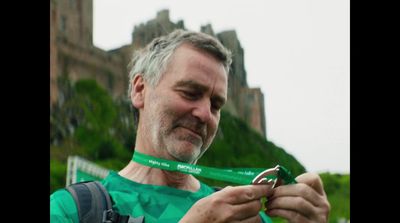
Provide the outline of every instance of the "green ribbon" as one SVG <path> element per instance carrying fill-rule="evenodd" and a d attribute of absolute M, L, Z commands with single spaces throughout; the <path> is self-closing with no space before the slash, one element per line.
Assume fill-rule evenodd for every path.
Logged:
<path fill-rule="evenodd" d="M 155 168 L 171 171 L 176 171 L 187 174 L 191 174 L 196 176 L 200 176 L 206 178 L 229 182 L 238 184 L 245 185 L 251 184 L 253 179 L 260 173 L 265 169 L 258 168 L 244 168 L 224 169 L 208 167 L 198 165 L 194 165 L 186 163 L 162 159 L 144 154 L 140 153 L 136 151 L 133 156 L 132 161 L 136 162 L 143 165 Z M 276 176 L 272 175 L 265 178 L 275 180 Z"/>

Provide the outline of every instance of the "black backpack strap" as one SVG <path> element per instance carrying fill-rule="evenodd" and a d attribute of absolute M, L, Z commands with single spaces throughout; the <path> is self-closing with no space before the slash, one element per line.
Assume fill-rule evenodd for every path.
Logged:
<path fill-rule="evenodd" d="M 107 191 L 101 183 L 97 181 L 88 181 L 86 182 L 82 182 L 70 185 L 66 188 L 71 194 L 76 204 L 78 211 L 79 221 L 82 223 L 139 223 L 144 222 L 144 217 L 134 218 L 127 216 L 120 215 L 112 209 L 112 204 L 111 199 Z"/>
<path fill-rule="evenodd" d="M 144 223 L 144 216 L 139 216 L 141 217 L 134 218 L 128 215 L 120 215 L 116 212 L 111 209 L 104 212 L 102 223 L 112 223 L 116 222 L 121 223 Z"/>
<path fill-rule="evenodd" d="M 75 201 L 78 211 L 79 219 L 81 223 L 88 222 L 102 222 L 103 218 L 103 211 L 112 209 L 112 205 L 111 200 L 106 190 L 100 182 L 94 181 L 88 182 L 83 182 L 71 185 L 66 188 L 71 194 Z"/>

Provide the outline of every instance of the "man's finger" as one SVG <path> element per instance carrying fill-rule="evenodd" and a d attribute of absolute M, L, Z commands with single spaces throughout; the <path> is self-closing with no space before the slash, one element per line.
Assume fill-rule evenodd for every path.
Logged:
<path fill-rule="evenodd" d="M 233 221 L 236 223 L 236 222 L 245 223 L 262 223 L 261 217 L 258 215 L 254 216 L 253 216 L 249 218 L 248 218 L 238 221 Z"/>
<path fill-rule="evenodd" d="M 272 189 L 270 185 L 243 185 L 245 186 L 227 187 L 217 193 L 221 193 L 221 197 L 222 195 L 226 201 L 227 202 L 231 204 L 237 204 L 249 202 L 249 201 L 261 199 L 263 197 L 267 197 L 271 195 L 272 193 Z"/>
<path fill-rule="evenodd" d="M 321 179 L 318 174 L 312 173 L 304 173 L 306 174 L 302 174 L 295 178 L 298 183 L 303 183 L 308 185 L 314 189 L 315 191 L 321 195 L 324 195 L 325 193 L 323 187 L 323 183 Z"/>
<path fill-rule="evenodd" d="M 239 219 L 242 220 L 253 217 L 258 215 L 261 209 L 262 205 L 261 206 L 261 201 L 257 199 L 246 203 L 237 204 L 232 206 L 232 210 L 234 213 L 235 219 Z"/>
<path fill-rule="evenodd" d="M 301 197 L 295 196 L 296 197 L 283 196 L 285 197 L 280 197 L 273 199 L 268 202 L 267 203 L 267 210 L 274 209 L 281 209 L 290 210 L 301 214 L 304 216 L 310 216 L 314 215 L 314 206 L 308 201 Z"/>
<path fill-rule="evenodd" d="M 304 216 L 303 216 L 300 214 L 291 210 L 279 209 L 271 209 L 266 211 L 266 214 L 271 217 L 281 217 L 286 219 L 290 222 L 309 222 L 310 220 Z"/>
<path fill-rule="evenodd" d="M 272 200 L 279 197 L 283 197 L 287 196 L 294 197 L 302 197 L 306 200 L 313 204 L 314 206 L 318 206 L 320 201 L 322 200 L 323 196 L 319 194 L 318 193 L 315 189 L 310 187 L 310 186 L 303 183 L 296 183 L 298 184 L 286 185 L 280 186 L 274 189 L 273 194 L 270 198 Z"/>

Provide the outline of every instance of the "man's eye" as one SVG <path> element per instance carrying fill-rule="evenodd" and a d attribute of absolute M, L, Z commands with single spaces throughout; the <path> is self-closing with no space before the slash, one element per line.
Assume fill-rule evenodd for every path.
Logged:
<path fill-rule="evenodd" d="M 222 105 L 219 103 L 212 103 L 211 106 L 213 110 L 218 111 L 221 109 Z"/>
<path fill-rule="evenodd" d="M 183 92 L 184 97 L 185 97 L 192 100 L 197 99 L 199 96 L 200 95 L 194 92 L 184 91 Z"/>

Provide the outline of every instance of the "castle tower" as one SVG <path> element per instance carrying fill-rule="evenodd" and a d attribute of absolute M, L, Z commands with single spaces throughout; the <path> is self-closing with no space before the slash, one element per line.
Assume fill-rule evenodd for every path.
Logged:
<path fill-rule="evenodd" d="M 134 27 L 132 34 L 132 44 L 135 49 L 138 49 L 143 47 L 155 38 L 169 33 L 177 29 L 185 29 L 184 24 L 182 20 L 178 21 L 176 24 L 170 21 L 169 14 L 169 10 L 165 9 L 158 12 L 156 18 L 149 21 L 145 23 L 141 23 L 140 25 Z"/>
<path fill-rule="evenodd" d="M 103 50 L 98 48 L 93 45 L 93 0 L 51 0 L 50 15 L 50 101 L 52 106 L 56 102 L 62 102 L 63 94 L 58 88 L 58 80 L 60 76 L 67 76 L 72 82 L 81 79 L 95 79 L 100 85 L 111 93 L 113 97 L 119 97 L 126 94 L 127 79 L 126 66 L 120 55 L 116 55 L 112 52 Z"/>
<path fill-rule="evenodd" d="M 55 5 L 57 13 L 57 17 L 58 25 L 57 34 L 58 38 L 65 39 L 79 45 L 86 46 L 93 46 L 93 0 L 59 0 L 55 1 Z"/>

